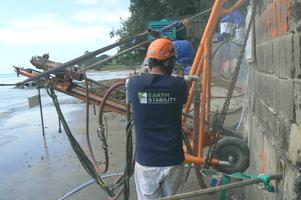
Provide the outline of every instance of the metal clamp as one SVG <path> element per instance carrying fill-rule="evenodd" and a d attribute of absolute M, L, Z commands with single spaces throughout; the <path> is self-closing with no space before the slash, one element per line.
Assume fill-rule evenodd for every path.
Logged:
<path fill-rule="evenodd" d="M 257 177 L 260 178 L 262 182 L 258 184 L 259 189 L 263 190 L 267 190 L 269 192 L 275 192 L 275 188 L 274 187 L 271 183 L 270 180 L 270 176 L 263 174 L 261 174 Z"/>
<path fill-rule="evenodd" d="M 99 138 L 103 145 L 102 146 L 103 149 L 106 150 L 107 150 L 108 147 L 106 139 L 105 134 L 104 135 L 105 131 L 104 126 L 100 126 L 97 130 L 97 134 Z"/>

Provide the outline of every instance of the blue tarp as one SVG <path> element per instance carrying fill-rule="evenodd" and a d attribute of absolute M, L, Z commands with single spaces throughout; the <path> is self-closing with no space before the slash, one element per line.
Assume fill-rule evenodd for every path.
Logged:
<path fill-rule="evenodd" d="M 220 22 L 221 23 L 226 22 L 230 22 L 234 24 L 243 25 L 245 25 L 245 17 L 241 12 L 240 10 L 237 10 L 232 13 L 228 15 L 225 16 L 225 18 L 224 16 Z"/>
<path fill-rule="evenodd" d="M 189 41 L 185 40 L 176 40 L 172 42 L 175 46 L 177 50 L 177 54 L 176 63 L 180 64 L 184 66 L 184 74 L 188 74 L 190 70 L 192 64 L 194 60 L 195 55 L 195 51 L 192 45 Z"/>

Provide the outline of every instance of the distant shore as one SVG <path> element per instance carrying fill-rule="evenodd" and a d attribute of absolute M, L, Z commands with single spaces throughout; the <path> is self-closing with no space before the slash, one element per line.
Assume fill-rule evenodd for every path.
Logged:
<path fill-rule="evenodd" d="M 108 64 L 103 65 L 100 67 L 96 69 L 93 70 L 96 71 L 126 71 L 131 70 L 129 71 L 134 71 L 134 69 L 130 69 L 130 68 L 124 65 L 112 63 L 108 63 Z"/>

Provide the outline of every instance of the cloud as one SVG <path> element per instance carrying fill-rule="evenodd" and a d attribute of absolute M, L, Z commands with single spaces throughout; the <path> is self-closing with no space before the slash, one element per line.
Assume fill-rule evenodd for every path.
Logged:
<path fill-rule="evenodd" d="M 94 41 L 105 42 L 109 41 L 109 33 L 110 29 L 105 26 L 96 26 L 92 24 L 84 26 L 77 25 L 66 20 L 59 19 L 57 15 L 51 14 L 40 16 L 35 16 L 30 18 L 14 19 L 10 21 L 10 26 L 5 28 L 0 28 L 0 43 L 9 44 L 55 44 L 78 43 L 82 43 Z"/>
<path fill-rule="evenodd" d="M 78 4 L 89 6 L 98 4 L 105 7 L 115 7 L 121 4 L 123 0 L 76 0 Z"/>
<path fill-rule="evenodd" d="M 77 0 L 77 3 L 84 5 L 94 5 L 98 3 L 100 1 L 98 0 Z"/>
<path fill-rule="evenodd" d="M 122 0 L 110 0 L 106 1 L 94 0 L 75 0 L 79 3 L 88 5 L 96 4 L 101 9 L 96 9 L 96 6 L 86 7 L 72 13 L 69 12 L 68 14 L 55 11 L 54 13 L 50 12 L 36 13 L 32 14 L 27 17 L 21 17 L 17 18 L 9 17 L 3 17 L 3 13 L 1 14 L 0 21 L 0 44 L 11 44 L 15 45 L 22 44 L 20 45 L 29 44 L 55 44 L 78 43 L 91 42 L 95 41 L 102 42 L 107 42 L 111 40 L 109 37 L 109 33 L 112 29 L 112 27 L 117 28 L 120 24 L 120 18 L 125 19 L 130 16 L 129 10 L 122 5 Z"/>
<path fill-rule="evenodd" d="M 122 10 L 118 9 L 118 10 L 111 11 L 89 10 L 83 10 L 79 11 L 72 16 L 73 19 L 79 22 L 90 23 L 97 23 L 95 22 L 111 24 L 114 23 L 118 23 L 120 22 L 120 18 L 125 19 L 129 17 L 130 15 L 129 11 L 127 10 Z"/>
<path fill-rule="evenodd" d="M 93 23 L 100 20 L 99 15 L 100 14 L 96 11 L 93 11 L 88 10 L 84 11 L 80 11 L 76 13 L 72 16 L 73 19 L 80 22 Z"/>

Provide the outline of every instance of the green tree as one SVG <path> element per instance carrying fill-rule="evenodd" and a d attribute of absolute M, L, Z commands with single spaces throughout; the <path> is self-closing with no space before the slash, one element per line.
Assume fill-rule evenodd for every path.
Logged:
<path fill-rule="evenodd" d="M 186 16 L 190 16 L 202 11 L 212 6 L 213 1 L 203 0 L 143 0 L 131 0 L 129 10 L 131 14 L 129 18 L 125 20 L 121 20 L 121 28 L 117 30 L 114 30 L 110 32 L 111 37 L 117 37 L 121 39 L 130 37 L 138 34 L 143 32 L 148 29 L 148 21 L 158 21 L 165 18 L 174 19 L 178 19 Z M 118 58 L 118 62 L 125 65 L 130 66 L 136 65 L 142 62 L 146 51 L 146 45 L 145 47 L 131 51 L 131 52 Z M 128 48 L 132 44 L 127 44 L 120 47 L 118 51 L 121 51 Z"/>
<path fill-rule="evenodd" d="M 86 67 L 91 65 L 95 63 L 105 59 L 111 56 L 107 55 L 108 54 L 101 54 L 101 55 L 93 57 L 89 59 L 82 61 L 78 63 L 81 66 Z M 89 51 L 85 51 L 84 54 L 84 55 L 89 53 Z M 98 67 L 97 70 L 101 68 L 102 67 Z"/>

